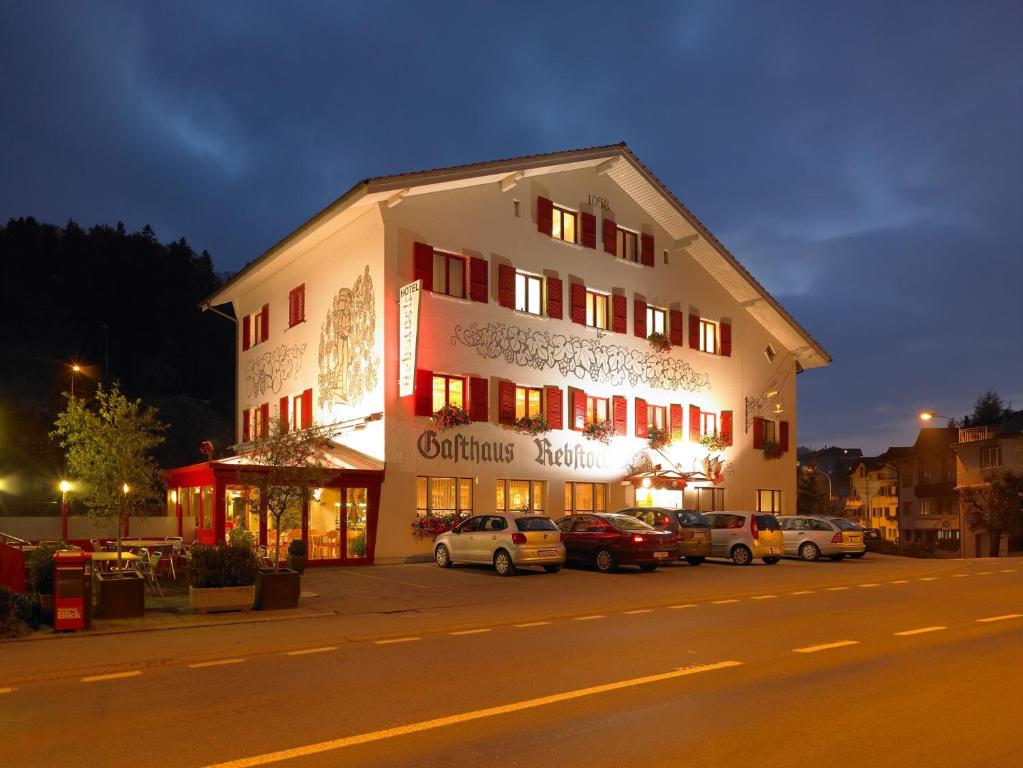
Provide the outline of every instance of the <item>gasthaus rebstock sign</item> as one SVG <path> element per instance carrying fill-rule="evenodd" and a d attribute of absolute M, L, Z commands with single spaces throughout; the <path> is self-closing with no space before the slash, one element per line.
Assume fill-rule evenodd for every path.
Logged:
<path fill-rule="evenodd" d="M 419 279 L 399 289 L 399 397 L 412 395 L 414 391 L 417 360 L 420 302 L 423 280 Z"/>

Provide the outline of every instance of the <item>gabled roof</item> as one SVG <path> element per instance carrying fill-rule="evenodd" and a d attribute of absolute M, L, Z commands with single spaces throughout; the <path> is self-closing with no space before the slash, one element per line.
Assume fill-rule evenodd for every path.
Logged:
<path fill-rule="evenodd" d="M 232 300 L 233 290 L 249 277 L 259 272 L 269 261 L 305 240 L 320 225 L 350 209 L 398 201 L 405 196 L 492 182 L 516 183 L 523 178 L 550 173 L 592 167 L 612 179 L 643 208 L 675 241 L 675 249 L 683 248 L 716 279 L 735 300 L 788 349 L 796 353 L 796 362 L 803 368 L 819 367 L 831 363 L 831 356 L 781 305 L 638 157 L 623 143 L 558 152 L 528 155 L 498 160 L 376 177 L 361 181 L 299 228 L 244 267 L 203 304 L 204 308 Z"/>

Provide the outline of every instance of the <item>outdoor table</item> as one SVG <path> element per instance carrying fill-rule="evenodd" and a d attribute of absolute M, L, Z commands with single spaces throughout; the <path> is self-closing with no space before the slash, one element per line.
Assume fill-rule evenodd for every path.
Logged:
<path fill-rule="evenodd" d="M 122 539 L 122 547 L 138 548 L 141 547 L 149 548 L 164 547 L 171 547 L 184 543 L 180 540 L 148 539 Z"/>
<path fill-rule="evenodd" d="M 94 552 L 90 554 L 90 559 L 94 562 L 103 563 L 105 568 L 108 563 L 116 563 L 118 557 L 116 552 Z M 122 551 L 121 558 L 124 562 L 134 561 L 139 559 L 138 555 L 126 551 Z M 93 568 L 94 572 L 97 570 Z"/>

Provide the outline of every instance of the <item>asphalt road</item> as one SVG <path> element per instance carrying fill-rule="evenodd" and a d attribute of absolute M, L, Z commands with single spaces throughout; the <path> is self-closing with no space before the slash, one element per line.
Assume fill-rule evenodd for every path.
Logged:
<path fill-rule="evenodd" d="M 409 611 L 99 637 L 61 638 L 0 645 L 0 765 L 9 766 L 470 766 L 647 766 L 734 763 L 777 766 L 809 761 L 825 765 L 1016 766 L 1023 742 L 1018 726 L 1023 691 L 1023 561 L 917 561 L 869 556 L 862 561 L 812 564 L 788 561 L 774 567 L 678 566 L 652 574 L 575 571 L 501 579 L 479 568 L 442 571 L 430 565 L 367 569 L 341 578 L 414 594 Z"/>

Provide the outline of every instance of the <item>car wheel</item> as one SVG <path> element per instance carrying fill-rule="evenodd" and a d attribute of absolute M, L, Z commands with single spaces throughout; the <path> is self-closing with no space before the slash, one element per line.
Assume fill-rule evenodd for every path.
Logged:
<path fill-rule="evenodd" d="M 494 567 L 499 576 L 510 576 L 515 574 L 516 570 L 515 566 L 509 553 L 502 549 L 497 551 L 494 557 Z"/>
<path fill-rule="evenodd" d="M 558 573 L 562 569 L 562 565 L 544 565 L 544 570 L 548 573 Z"/>
<path fill-rule="evenodd" d="M 811 542 L 804 542 L 799 549 L 799 554 L 802 559 L 809 562 L 813 562 L 819 559 L 820 555 L 820 551 L 816 545 Z"/>
<path fill-rule="evenodd" d="M 841 561 L 846 556 L 843 554 L 835 554 L 837 555 L 833 555 L 829 556 L 829 559 L 834 562 Z"/>
<path fill-rule="evenodd" d="M 780 561 L 780 557 L 773 556 L 769 557 L 762 558 L 763 563 L 767 565 L 772 565 L 776 564 Z"/>
<path fill-rule="evenodd" d="M 848 553 L 848 557 L 852 558 L 853 559 L 858 559 L 862 558 L 865 554 L 865 552 L 860 552 L 858 553 Z"/>
<path fill-rule="evenodd" d="M 705 561 L 705 557 L 700 556 L 696 557 L 686 557 L 685 560 L 691 565 L 695 566 L 699 565 Z"/>
<path fill-rule="evenodd" d="M 742 566 L 745 566 L 750 564 L 752 560 L 752 553 L 750 549 L 744 545 L 736 545 L 731 551 L 731 558 L 734 564 Z"/>
<path fill-rule="evenodd" d="M 613 572 L 617 567 L 617 562 L 615 556 L 610 550 L 603 548 L 597 551 L 594 559 L 597 570 L 604 573 Z"/>
<path fill-rule="evenodd" d="M 448 548 L 444 545 L 439 545 L 435 551 L 435 561 L 440 568 L 450 568 L 452 564 Z"/>

